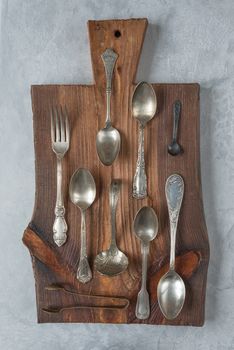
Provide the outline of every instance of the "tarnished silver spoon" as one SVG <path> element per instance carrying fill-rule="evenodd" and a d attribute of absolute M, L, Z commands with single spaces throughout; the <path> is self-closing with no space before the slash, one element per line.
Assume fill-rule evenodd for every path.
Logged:
<path fill-rule="evenodd" d="M 110 276 L 114 276 L 119 274 L 125 270 L 128 266 L 128 259 L 126 255 L 122 252 L 121 252 L 117 246 L 116 239 L 116 210 L 120 189 L 120 180 L 113 180 L 110 187 L 109 200 L 110 198 L 111 222 L 111 243 L 109 249 L 98 254 L 95 260 L 95 267 L 98 272 L 104 275 Z"/>
<path fill-rule="evenodd" d="M 170 222 L 170 238 L 171 242 L 170 255 L 170 267 L 168 272 L 163 276 L 161 278 L 158 285 L 157 290 L 158 303 L 163 314 L 167 319 L 171 320 L 177 317 L 181 311 L 184 304 L 186 293 L 184 281 L 182 279 L 175 270 L 175 254 L 176 234 L 179 215 L 180 210 L 184 193 L 184 182 L 181 176 L 176 174 L 173 174 L 167 179 L 165 189 L 166 196 Z"/>
<path fill-rule="evenodd" d="M 140 291 L 139 290 L 137 301 L 135 313 L 138 319 L 147 319 L 150 314 L 150 310 L 149 295 L 147 291 L 146 285 L 147 275 L 147 262 L 149 250 L 149 244 L 156 236 L 158 232 L 158 220 L 157 216 L 154 211 L 151 207 L 142 207 L 137 213 L 134 222 L 134 230 L 136 235 L 141 241 L 142 263 L 142 283 Z"/>
<path fill-rule="evenodd" d="M 139 199 L 143 198 L 147 196 L 147 179 L 145 170 L 144 149 L 144 129 L 146 125 L 155 115 L 157 106 L 157 102 L 156 95 L 152 86 L 152 85 L 145 82 L 140 82 L 136 87 L 133 94 L 132 101 L 132 114 L 134 118 L 136 118 L 139 123 L 139 135 L 138 156 L 136 170 L 133 181 L 133 197 Z"/>
<path fill-rule="evenodd" d="M 81 213 L 81 236 L 80 253 L 80 257 L 77 274 L 77 278 L 80 282 L 85 283 L 89 282 L 92 278 L 92 273 L 89 264 L 87 256 L 86 245 L 86 231 L 85 216 L 86 210 L 90 207 L 94 200 L 96 195 L 96 186 L 92 174 L 87 170 L 83 168 L 79 168 L 73 175 L 70 182 L 69 191 L 70 198 L 73 203 L 80 209 Z"/>
<path fill-rule="evenodd" d="M 112 164 L 118 155 L 120 148 L 121 139 L 119 131 L 112 126 L 111 121 L 110 111 L 111 99 L 111 85 L 113 72 L 116 61 L 118 56 L 112 49 L 108 48 L 101 56 L 104 64 L 106 76 L 106 116 L 105 127 L 98 132 L 96 139 L 96 147 L 99 158 L 104 165 L 108 166 Z"/>

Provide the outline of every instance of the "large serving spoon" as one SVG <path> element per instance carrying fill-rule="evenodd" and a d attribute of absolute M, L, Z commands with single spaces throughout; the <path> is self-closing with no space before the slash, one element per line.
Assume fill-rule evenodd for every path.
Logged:
<path fill-rule="evenodd" d="M 138 156 L 136 170 L 134 177 L 133 184 L 133 197 L 139 199 L 143 198 L 147 196 L 147 179 L 145 170 L 144 149 L 144 129 L 146 125 L 155 115 L 157 106 L 157 102 L 156 95 L 152 86 L 152 85 L 145 82 L 140 82 L 136 87 L 133 94 L 132 103 L 132 113 L 133 117 L 137 119 L 139 123 L 139 135 Z"/>
<path fill-rule="evenodd" d="M 106 76 L 106 116 L 105 127 L 98 132 L 96 139 L 96 147 L 99 158 L 103 164 L 108 166 L 112 164 L 116 158 L 118 154 L 120 149 L 120 145 L 121 141 L 119 131 L 113 127 L 112 128 L 110 113 L 111 107 L 110 109 L 111 99 L 111 89 L 112 77 L 115 64 L 118 56 L 112 49 L 108 48 L 101 56 L 104 64 Z"/>
<path fill-rule="evenodd" d="M 154 211 L 151 207 L 144 206 L 138 211 L 134 220 L 134 230 L 136 235 L 141 241 L 142 265 L 142 281 L 141 288 L 138 294 L 137 302 L 135 312 L 137 319 L 147 319 L 150 314 L 150 309 L 149 296 L 146 285 L 147 281 L 147 262 L 149 251 L 149 243 L 156 237 L 158 230 L 158 219 Z"/>
<path fill-rule="evenodd" d="M 81 213 L 81 234 L 80 257 L 77 273 L 77 278 L 81 283 L 86 283 L 92 279 L 92 273 L 89 264 L 87 256 L 86 245 L 86 229 L 85 216 L 86 210 L 90 207 L 94 200 L 96 195 L 96 186 L 93 177 L 89 171 L 83 168 L 79 168 L 73 175 L 70 182 L 69 191 L 70 198 L 73 203 L 80 209 Z"/>
<path fill-rule="evenodd" d="M 157 290 L 158 303 L 163 314 L 167 319 L 171 320 L 177 317 L 181 311 L 184 304 L 186 293 L 184 281 L 182 279 L 175 270 L 175 254 L 176 234 L 179 215 L 180 210 L 184 192 L 184 182 L 181 176 L 176 174 L 173 174 L 167 179 L 165 189 L 169 215 L 170 225 L 170 238 L 171 242 L 170 255 L 170 267 L 168 272 L 163 276 L 161 278 L 158 285 Z"/>
<path fill-rule="evenodd" d="M 118 249 L 116 241 L 116 210 L 120 189 L 120 180 L 113 180 L 110 187 L 109 198 L 110 202 L 111 218 L 111 241 L 109 249 L 98 254 L 95 260 L 95 267 L 99 273 L 109 276 L 113 276 L 117 275 L 127 269 L 128 263 L 128 259 L 126 255 Z"/>

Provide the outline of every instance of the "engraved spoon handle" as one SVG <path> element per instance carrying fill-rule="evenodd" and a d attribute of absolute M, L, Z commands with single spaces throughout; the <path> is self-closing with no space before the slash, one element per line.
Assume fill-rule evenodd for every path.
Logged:
<path fill-rule="evenodd" d="M 177 142 L 178 126 L 180 117 L 181 109 L 181 103 L 178 99 L 173 105 L 173 141 L 176 142 Z"/>
<path fill-rule="evenodd" d="M 67 225 L 65 219 L 65 209 L 63 200 L 62 189 L 62 159 L 58 157 L 57 158 L 57 192 L 55 210 L 55 218 L 53 226 L 53 237 L 54 241 L 59 247 L 63 245 L 66 242 L 67 238 Z"/>
<path fill-rule="evenodd" d="M 165 187 L 165 191 L 168 209 L 169 214 L 170 226 L 170 238 L 171 242 L 170 253 L 170 269 L 174 271 L 175 265 L 175 253 L 176 235 L 178 220 L 184 193 L 184 183 L 183 178 L 179 175 L 177 174 L 173 174 L 167 179 Z"/>
<path fill-rule="evenodd" d="M 149 317 L 150 313 L 149 295 L 146 288 L 147 274 L 147 262 L 149 250 L 149 243 L 143 243 L 143 241 L 141 245 L 142 255 L 142 281 L 141 288 L 138 294 L 136 308 L 135 313 L 137 318 L 140 319 L 146 319 Z"/>
<path fill-rule="evenodd" d="M 114 249 L 115 248 L 117 247 L 116 240 L 116 209 L 119 196 L 120 188 L 120 181 L 118 180 L 113 180 L 110 187 L 109 197 L 111 214 L 111 245 Z"/>
<path fill-rule="evenodd" d="M 106 127 L 111 125 L 110 112 L 111 92 L 112 80 L 113 72 L 116 61 L 118 57 L 118 54 L 113 51 L 113 50 L 109 48 L 105 50 L 105 51 L 101 56 L 104 64 L 106 77 Z"/>
<path fill-rule="evenodd" d="M 144 149 L 144 126 L 141 122 L 139 125 L 139 136 L 138 155 L 137 164 L 133 182 L 133 197 L 138 199 L 145 198 L 147 195 L 147 179 L 145 170 Z"/>
<path fill-rule="evenodd" d="M 80 282 L 85 283 L 89 282 L 92 278 L 92 273 L 89 264 L 87 256 L 86 247 L 86 229 L 85 214 L 85 210 L 81 210 L 81 239 L 80 254 L 80 258 L 77 273 L 77 278 Z"/>

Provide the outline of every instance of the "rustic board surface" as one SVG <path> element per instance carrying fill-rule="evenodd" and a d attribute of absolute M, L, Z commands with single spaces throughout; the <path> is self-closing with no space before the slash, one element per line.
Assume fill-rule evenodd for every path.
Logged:
<path fill-rule="evenodd" d="M 164 324 L 201 326 L 204 321 L 204 315 L 206 280 L 209 257 L 209 245 L 203 210 L 200 174 L 199 133 L 199 84 L 153 84 L 158 100 L 157 116 L 147 125 L 145 132 L 145 155 L 149 198 L 142 200 L 132 199 L 132 181 L 136 165 L 138 133 L 137 122 L 131 117 L 131 97 L 135 85 L 134 80 L 147 24 L 147 19 L 132 19 L 130 20 L 88 21 L 93 71 L 95 81 L 94 85 L 52 85 L 32 86 L 32 103 L 33 109 L 36 182 L 35 206 L 32 219 L 24 234 L 23 240 L 31 253 L 36 284 L 38 322 L 87 322 Z M 179 173 L 185 180 L 185 193 L 178 228 L 176 270 L 184 277 L 187 293 L 185 304 L 181 313 L 174 321 L 167 321 L 160 312 L 156 296 L 157 283 L 168 267 L 170 242 L 168 215 L 164 190 L 166 178 L 173 173 Z M 63 183 L 66 218 L 69 227 L 67 243 L 59 248 L 54 244 L 52 231 L 56 193 L 56 158 L 51 148 L 50 129 L 50 105 L 66 105 L 72 132 L 70 148 L 63 161 Z M 93 273 L 93 279 L 83 286 L 76 278 L 80 244 L 80 212 L 68 199 L 68 188 L 70 179 L 74 171 L 80 167 L 88 168 L 94 176 L 97 188 L 97 196 L 95 202 L 87 212 L 87 250 Z M 132 226 L 135 213 L 144 205 L 151 205 L 158 215 L 160 227 L 158 236 L 151 244 L 148 273 L 148 286 L 151 302 L 151 315 L 148 320 L 142 321 L 135 318 L 135 306 L 141 280 L 141 265 L 140 242 L 135 238 Z M 120 131 L 122 143 L 119 156 L 111 167 L 106 167 L 101 164 L 96 153 L 96 134 L 105 124 L 105 76 L 101 55 L 105 49 L 111 47 L 119 54 L 114 73 L 112 103 L 112 124 Z M 110 236 L 109 186 L 113 178 L 121 179 L 122 185 L 117 210 L 117 241 L 120 248 L 129 258 L 129 269 L 120 275 L 112 278 L 99 275 L 93 268 L 94 259 L 97 254 L 108 247 Z M 126 310 L 108 310 L 101 308 L 87 308 L 68 310 L 52 314 L 45 312 L 42 308 L 69 306 L 80 304 L 83 300 L 79 296 L 61 291 L 46 290 L 46 286 L 57 283 L 81 294 L 125 297 L 129 299 L 130 305 Z M 172 136 L 172 103 L 179 98 L 183 104 L 179 132 L 179 140 L 184 150 L 183 154 L 172 158 L 166 151 Z"/>

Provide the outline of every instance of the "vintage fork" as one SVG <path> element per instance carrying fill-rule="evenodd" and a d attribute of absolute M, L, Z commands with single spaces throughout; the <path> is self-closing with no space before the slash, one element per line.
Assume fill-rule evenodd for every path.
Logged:
<path fill-rule="evenodd" d="M 65 105 L 64 109 L 60 106 L 59 108 L 51 107 L 51 136 L 52 148 L 57 158 L 57 191 L 55 211 L 55 220 L 53 226 L 53 238 L 55 243 L 60 247 L 66 242 L 67 238 L 67 224 L 64 217 L 65 215 L 65 210 L 62 191 L 62 160 L 65 154 L 69 150 L 70 136 L 70 132 L 69 127 L 67 110 Z"/>

